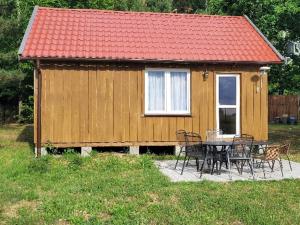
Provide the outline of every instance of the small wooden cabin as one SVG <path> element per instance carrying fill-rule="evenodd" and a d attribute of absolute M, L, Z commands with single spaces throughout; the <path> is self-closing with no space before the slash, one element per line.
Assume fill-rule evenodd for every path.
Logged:
<path fill-rule="evenodd" d="M 175 131 L 181 129 L 197 132 L 205 139 L 207 129 L 222 129 L 226 137 L 245 133 L 253 135 L 256 140 L 268 140 L 268 106 L 267 102 L 268 86 L 266 66 L 281 63 L 283 58 L 266 38 L 246 16 L 225 16 L 138 12 L 126 12 L 80 9 L 66 9 L 35 7 L 19 51 L 20 60 L 32 60 L 35 64 L 34 86 L 35 108 L 35 142 L 39 148 L 47 142 L 59 147 L 128 146 L 134 147 L 143 146 L 176 146 Z"/>

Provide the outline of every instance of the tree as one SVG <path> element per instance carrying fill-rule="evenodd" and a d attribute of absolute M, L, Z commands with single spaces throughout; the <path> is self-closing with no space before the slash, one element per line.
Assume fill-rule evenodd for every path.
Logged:
<path fill-rule="evenodd" d="M 173 2 L 173 6 L 176 11 L 180 13 L 198 13 L 205 12 L 207 8 L 208 0 L 188 0 L 190 1 L 182 0 L 174 0 Z"/>
<path fill-rule="evenodd" d="M 17 112 L 16 108 L 18 107 L 20 99 L 21 84 L 24 77 L 24 75 L 19 68 L 17 54 L 17 50 L 19 40 L 21 35 L 15 35 L 23 32 L 23 29 L 19 25 L 17 13 L 14 1 L 10 0 L 6 1 L 0 1 L 0 10 L 1 14 L 0 19 L 0 69 L 0 105 L 2 117 L 2 121 L 6 119 L 5 117 L 5 113 L 7 110 L 15 113 Z"/>

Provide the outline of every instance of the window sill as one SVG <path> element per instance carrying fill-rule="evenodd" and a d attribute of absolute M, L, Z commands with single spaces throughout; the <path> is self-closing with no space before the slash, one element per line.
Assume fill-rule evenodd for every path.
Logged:
<path fill-rule="evenodd" d="M 146 113 L 141 116 L 143 117 L 192 117 L 191 113 L 181 114 L 170 114 L 154 113 Z"/>

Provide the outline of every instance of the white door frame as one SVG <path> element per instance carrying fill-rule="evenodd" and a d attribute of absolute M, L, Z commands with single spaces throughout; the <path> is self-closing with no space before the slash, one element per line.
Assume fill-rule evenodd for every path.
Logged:
<path fill-rule="evenodd" d="M 219 116 L 219 108 L 235 108 L 236 110 L 236 134 L 226 134 L 222 136 L 225 138 L 231 138 L 235 136 L 236 135 L 240 135 L 240 91 L 240 74 L 225 74 L 219 73 L 221 74 L 216 74 L 216 119 L 217 129 L 220 129 L 220 126 L 219 121 L 220 123 Z M 235 77 L 236 79 L 236 105 L 220 105 L 219 102 L 219 78 L 222 77 Z"/>

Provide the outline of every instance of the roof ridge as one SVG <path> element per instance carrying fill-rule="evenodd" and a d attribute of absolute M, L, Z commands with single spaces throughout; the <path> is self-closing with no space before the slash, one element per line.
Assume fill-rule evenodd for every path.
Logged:
<path fill-rule="evenodd" d="M 236 18 L 243 18 L 243 16 L 224 15 L 220 15 L 202 14 L 195 14 L 182 13 L 162 12 L 158 12 L 138 11 L 128 11 L 114 10 L 96 9 L 88 8 L 90 9 L 84 8 L 62 8 L 50 7 L 38 6 L 38 9 L 56 10 L 59 11 L 82 11 L 91 12 L 89 11 L 101 12 L 123 14 L 145 14 L 150 15 L 148 14 L 157 15 L 177 16 L 181 16 L 200 17 L 220 17 L 225 18 L 223 17 Z"/>

